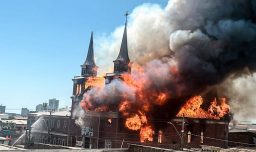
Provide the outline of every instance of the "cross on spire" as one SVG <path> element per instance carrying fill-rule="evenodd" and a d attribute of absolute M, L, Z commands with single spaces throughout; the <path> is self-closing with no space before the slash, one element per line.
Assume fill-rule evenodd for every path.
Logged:
<path fill-rule="evenodd" d="M 124 14 L 126 18 L 125 26 L 127 23 L 127 19 L 129 15 L 128 11 L 127 10 L 125 14 Z"/>
<path fill-rule="evenodd" d="M 121 44 L 121 47 L 117 58 L 114 62 L 114 73 L 116 73 L 129 72 L 130 70 L 130 69 L 129 65 L 130 61 L 128 53 L 127 35 L 127 18 L 129 14 L 128 13 L 127 11 L 125 14 L 126 18 L 126 20 L 124 30 L 123 36 Z"/>

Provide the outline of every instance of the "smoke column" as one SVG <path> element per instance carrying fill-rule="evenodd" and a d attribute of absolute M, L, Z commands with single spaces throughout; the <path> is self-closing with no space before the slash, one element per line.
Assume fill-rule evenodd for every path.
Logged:
<path fill-rule="evenodd" d="M 136 71 L 131 73 L 131 77 L 135 80 L 145 80 L 142 90 L 146 92 L 150 89 L 150 93 L 155 92 L 164 92 L 168 94 L 170 99 L 175 98 L 182 98 L 199 94 L 217 85 L 221 85 L 224 81 L 228 79 L 232 85 L 222 85 L 233 90 L 227 91 L 225 95 L 235 102 L 231 104 L 234 113 L 239 112 L 236 118 L 241 118 L 247 116 L 236 106 L 235 101 L 250 106 L 253 102 L 253 92 L 256 86 L 249 81 L 255 81 L 255 77 L 240 77 L 245 68 L 254 73 L 256 66 L 256 1 L 250 0 L 170 0 L 164 9 L 155 4 L 144 4 L 134 9 L 129 17 L 128 30 L 128 37 L 129 53 L 130 57 L 133 62 L 142 66 L 144 73 L 139 75 Z M 123 26 L 116 28 L 109 36 L 104 36 L 96 38 L 96 60 L 102 71 L 108 72 L 112 71 L 113 61 L 116 57 L 120 48 Z M 89 100 L 96 105 L 116 103 L 121 101 L 119 94 L 126 94 L 130 100 L 135 102 L 136 98 L 136 90 L 132 87 L 128 86 L 120 81 L 116 80 L 111 83 L 101 90 L 93 89 L 86 93 L 84 100 Z M 242 90 L 241 85 L 249 84 Z M 149 103 L 152 104 L 154 99 L 150 99 Z"/>

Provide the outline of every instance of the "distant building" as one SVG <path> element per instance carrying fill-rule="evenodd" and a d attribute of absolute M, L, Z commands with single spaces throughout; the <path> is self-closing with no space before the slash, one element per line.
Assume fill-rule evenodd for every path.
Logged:
<path fill-rule="evenodd" d="M 48 103 L 44 102 L 43 105 L 43 111 L 47 111 L 48 109 Z"/>
<path fill-rule="evenodd" d="M 0 105 L 0 114 L 6 113 L 5 112 L 5 110 L 6 106 L 4 106 Z"/>
<path fill-rule="evenodd" d="M 44 104 L 38 104 L 36 107 L 36 111 L 39 112 L 40 112 L 44 110 L 43 105 Z"/>
<path fill-rule="evenodd" d="M 21 116 L 25 117 L 28 116 L 29 112 L 30 111 L 26 108 L 22 108 L 21 111 Z"/>
<path fill-rule="evenodd" d="M 48 109 L 51 110 L 57 111 L 59 107 L 59 100 L 56 100 L 54 97 L 53 99 L 49 99 L 49 102 Z"/>
<path fill-rule="evenodd" d="M 0 120 L 3 119 L 9 119 L 9 115 L 7 114 L 0 114 Z"/>

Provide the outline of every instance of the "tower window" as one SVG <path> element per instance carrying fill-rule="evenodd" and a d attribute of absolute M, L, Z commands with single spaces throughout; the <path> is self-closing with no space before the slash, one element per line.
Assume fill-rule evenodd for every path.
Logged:
<path fill-rule="evenodd" d="M 158 136 L 158 143 L 162 143 L 163 137 L 163 132 L 160 130 L 159 129 Z"/>
<path fill-rule="evenodd" d="M 191 133 L 192 132 L 188 131 L 188 138 L 187 143 L 191 143 Z"/>
<path fill-rule="evenodd" d="M 204 142 L 204 135 L 202 131 L 201 132 L 201 137 L 200 135 L 201 139 L 201 144 L 205 143 Z"/>

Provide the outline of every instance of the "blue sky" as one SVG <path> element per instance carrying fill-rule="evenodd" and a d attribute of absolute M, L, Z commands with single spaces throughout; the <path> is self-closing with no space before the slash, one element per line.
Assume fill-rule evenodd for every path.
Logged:
<path fill-rule="evenodd" d="M 94 30 L 95 36 L 104 34 L 108 35 L 118 26 L 123 25 L 125 19 L 123 15 L 127 10 L 132 11 L 135 7 L 144 3 L 156 3 L 163 7 L 167 4 L 167 0 L 81 0 L 0 0 L 0 104 L 5 105 L 7 112 L 15 112 L 20 113 L 20 108 L 25 107 L 34 110 L 36 105 L 43 102 L 48 102 L 48 99 L 53 98 L 60 99 L 60 107 L 72 105 L 70 97 L 72 93 L 72 78 L 76 75 L 80 75 L 80 66 L 83 62 L 87 52 L 91 29 Z M 93 43 L 97 45 L 97 41 Z"/>

